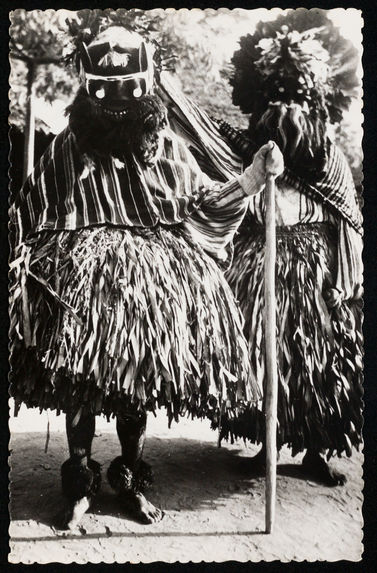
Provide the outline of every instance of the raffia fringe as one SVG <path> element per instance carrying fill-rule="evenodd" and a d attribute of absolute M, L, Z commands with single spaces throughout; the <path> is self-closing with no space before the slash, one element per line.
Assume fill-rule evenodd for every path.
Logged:
<path fill-rule="evenodd" d="M 332 286 L 331 279 L 333 268 L 334 236 L 325 226 L 304 225 L 298 230 L 278 235 L 276 279 L 279 396 L 278 401 L 278 443 L 290 445 L 294 454 L 308 447 L 320 447 L 339 454 L 344 451 L 349 455 L 352 447 L 361 443 L 362 418 L 362 367 L 363 345 L 361 329 L 361 306 L 344 303 L 338 308 L 330 308 L 326 302 L 326 292 Z M 245 333 L 249 342 L 249 352 L 252 375 L 263 389 L 265 370 L 263 326 L 264 292 L 263 266 L 264 262 L 264 237 L 262 232 L 254 235 L 240 235 L 235 246 L 234 263 L 227 276 L 245 317 Z M 228 437 L 245 437 L 257 442 L 264 440 L 264 415 L 262 409 L 252 407 L 250 411 L 233 421 L 222 420 L 223 436 Z"/>
<path fill-rule="evenodd" d="M 224 277 L 212 259 L 200 252 L 180 233 L 165 229 L 131 231 L 101 228 L 97 229 L 44 234 L 31 247 L 28 289 L 31 324 L 31 348 L 26 351 L 22 328 L 22 300 L 16 281 L 12 292 L 11 303 L 12 393 L 16 399 L 30 405 L 66 411 L 68 405 L 88 405 L 96 413 L 113 414 L 119 406 L 119 399 L 137 408 L 152 410 L 165 406 L 170 420 L 187 412 L 194 416 L 206 416 L 224 403 L 232 415 L 257 398 L 257 390 L 250 376 L 247 345 L 242 333 L 243 321 Z"/>

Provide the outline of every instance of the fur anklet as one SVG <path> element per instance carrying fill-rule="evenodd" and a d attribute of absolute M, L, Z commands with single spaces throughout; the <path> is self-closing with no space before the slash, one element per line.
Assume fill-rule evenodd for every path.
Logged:
<path fill-rule="evenodd" d="M 143 492 L 153 481 L 153 476 L 151 467 L 141 459 L 141 461 L 138 469 L 136 472 L 132 472 L 125 464 L 122 456 L 119 456 L 113 460 L 108 468 L 107 475 L 108 480 L 112 488 L 118 493 L 124 493 L 128 491 L 139 492 Z"/>
<path fill-rule="evenodd" d="M 93 460 L 89 460 L 87 466 L 81 465 L 79 460 L 75 458 L 70 458 L 64 462 L 61 468 L 62 489 L 65 497 L 72 501 L 77 501 L 85 497 L 92 497 L 98 492 L 101 483 L 100 464 Z"/>

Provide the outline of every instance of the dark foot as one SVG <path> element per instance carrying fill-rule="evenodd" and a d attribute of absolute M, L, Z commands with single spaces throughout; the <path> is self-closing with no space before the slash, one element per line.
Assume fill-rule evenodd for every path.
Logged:
<path fill-rule="evenodd" d="M 259 473 L 265 473 L 266 469 L 266 452 L 264 448 L 262 446 L 262 449 L 255 456 L 250 459 L 250 463 L 253 470 Z"/>
<path fill-rule="evenodd" d="M 250 462 L 251 468 L 255 471 L 259 473 L 263 473 L 264 474 L 266 470 L 266 451 L 263 445 L 261 449 L 254 457 L 250 458 Z M 279 459 L 279 452 L 277 452 L 277 462 Z"/>
<path fill-rule="evenodd" d="M 87 464 L 81 463 L 75 456 L 63 463 L 61 470 L 62 484 L 63 493 L 67 501 L 66 506 L 58 520 L 58 527 L 64 529 L 74 529 L 79 524 L 81 519 L 89 508 L 92 500 L 100 488 L 101 483 L 100 464 L 90 459 Z"/>
<path fill-rule="evenodd" d="M 330 467 L 327 462 L 323 459 L 319 453 L 307 452 L 303 458 L 302 465 L 306 473 L 313 479 L 329 486 L 333 486 L 344 485 L 347 480 L 345 475 Z"/>
<path fill-rule="evenodd" d="M 146 524 L 156 523 L 162 520 L 164 513 L 161 509 L 155 507 L 152 503 L 148 501 L 142 493 L 136 492 L 122 492 L 119 497 L 127 512 L 134 518 L 141 523 Z"/>
<path fill-rule="evenodd" d="M 122 504 L 131 516 L 138 521 L 144 524 L 154 523 L 160 521 L 164 514 L 144 497 L 140 490 L 152 482 L 152 474 L 150 466 L 142 461 L 140 463 L 139 470 L 134 473 L 127 466 L 122 456 L 119 456 L 110 463 L 107 474 L 110 485 L 117 493 Z"/>

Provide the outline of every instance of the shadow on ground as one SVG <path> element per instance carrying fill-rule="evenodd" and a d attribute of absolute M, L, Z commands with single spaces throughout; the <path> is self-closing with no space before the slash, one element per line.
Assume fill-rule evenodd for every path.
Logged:
<path fill-rule="evenodd" d="M 222 507 L 229 496 L 248 493 L 253 498 L 262 498 L 264 494 L 264 476 L 254 468 L 251 457 L 257 450 L 248 449 L 246 453 L 243 448 L 226 444 L 219 448 L 214 444 L 193 439 L 149 437 L 143 459 L 152 465 L 154 473 L 154 483 L 147 493 L 147 497 L 156 505 L 167 511 L 195 511 L 199 509 Z M 49 526 L 55 525 L 57 518 L 63 507 L 63 501 L 60 483 L 60 468 L 67 455 L 66 440 L 63 433 L 52 434 L 49 444 L 48 453 L 44 452 L 46 434 L 38 432 L 16 434 L 12 437 L 11 448 L 11 494 L 10 511 L 12 520 L 33 520 Z M 123 510 L 107 482 L 106 473 L 110 461 L 120 453 L 116 434 L 106 433 L 96 437 L 93 446 L 93 456 L 102 466 L 102 487 L 90 510 L 91 513 L 118 516 Z M 278 471 L 290 476 L 304 479 L 300 466 L 296 463 L 283 465 Z"/>
<path fill-rule="evenodd" d="M 157 561 L 176 562 L 273 560 L 290 561 L 316 561 L 359 560 L 362 549 L 362 454 L 355 452 L 351 459 L 335 459 L 330 462 L 338 470 L 347 475 L 348 481 L 344 487 L 330 488 L 308 479 L 301 469 L 301 454 L 292 459 L 288 450 L 283 448 L 278 465 L 276 511 L 276 518 L 273 535 L 264 535 L 265 511 L 265 478 L 254 470 L 251 457 L 258 451 L 258 447 L 247 447 L 241 442 L 233 445 L 224 443 L 221 449 L 216 448 L 216 435 L 202 424 L 188 422 L 168 430 L 158 421 L 150 429 L 143 458 L 154 467 L 155 482 L 147 494 L 150 501 L 165 510 L 166 516 L 161 522 L 147 526 L 134 523 L 119 504 L 106 479 L 106 471 L 112 459 L 120 453 L 116 433 L 105 429 L 95 437 L 92 456 L 102 465 L 103 484 L 94 504 L 75 531 L 69 532 L 55 529 L 56 517 L 63 507 L 60 479 L 60 468 L 68 453 L 64 431 L 52 431 L 48 451 L 44 452 L 46 437 L 44 432 L 13 431 L 11 441 L 11 487 L 10 562 L 15 563 L 50 563 L 150 562 Z"/>

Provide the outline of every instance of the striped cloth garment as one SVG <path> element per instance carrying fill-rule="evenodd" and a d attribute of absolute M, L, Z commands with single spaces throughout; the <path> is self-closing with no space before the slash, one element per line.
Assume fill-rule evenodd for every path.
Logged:
<path fill-rule="evenodd" d="M 107 225 L 121 227 L 153 227 L 158 224 L 167 225 L 184 224 L 185 228 L 206 251 L 220 259 L 226 259 L 226 246 L 230 242 L 240 223 L 247 207 L 246 195 L 235 178 L 221 185 L 213 181 L 201 171 L 196 160 L 181 139 L 168 128 L 163 135 L 163 149 L 160 157 L 151 168 L 142 166 L 134 156 L 125 156 L 122 160 L 112 157 L 85 162 L 79 152 L 72 132 L 67 128 L 55 138 L 25 183 L 10 209 L 10 218 L 15 224 L 16 246 L 34 234 L 42 231 L 73 230 L 99 225 Z"/>
<path fill-rule="evenodd" d="M 243 172 L 243 161 L 239 155 L 232 151 L 232 147 L 220 132 L 219 125 L 215 122 L 202 110 L 184 95 L 177 85 L 173 77 L 167 72 L 161 72 L 159 77 L 158 94 L 162 99 L 168 110 L 169 122 L 174 132 L 182 137 L 193 153 L 203 171 L 213 179 L 224 182 Z"/>

